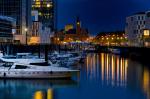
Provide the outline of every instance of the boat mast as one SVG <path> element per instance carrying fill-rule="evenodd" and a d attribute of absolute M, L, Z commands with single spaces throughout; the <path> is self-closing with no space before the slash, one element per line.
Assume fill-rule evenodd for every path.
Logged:
<path fill-rule="evenodd" d="M 45 61 L 48 65 L 48 45 L 47 44 L 43 45 L 45 46 Z"/>

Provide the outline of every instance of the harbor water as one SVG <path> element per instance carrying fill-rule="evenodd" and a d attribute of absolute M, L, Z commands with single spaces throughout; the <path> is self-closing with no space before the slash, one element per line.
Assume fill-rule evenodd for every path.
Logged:
<path fill-rule="evenodd" d="M 77 74 L 70 80 L 71 79 L 57 80 L 41 80 L 37 79 L 31 80 L 16 80 L 18 79 L 5 80 L 1 79 L 0 82 L 0 99 L 150 99 L 150 71 L 148 68 L 149 66 L 144 65 L 136 61 L 127 58 L 123 58 L 117 55 L 110 54 L 104 53 L 92 53 L 87 55 L 86 59 L 84 64 L 79 64 L 75 67 L 80 68 L 81 72 Z"/>

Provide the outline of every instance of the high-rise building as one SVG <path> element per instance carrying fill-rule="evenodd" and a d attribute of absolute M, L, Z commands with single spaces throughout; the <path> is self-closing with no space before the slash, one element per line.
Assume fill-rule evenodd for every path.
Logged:
<path fill-rule="evenodd" d="M 0 16 L 0 43 L 12 43 L 13 41 L 13 33 L 14 31 L 13 30 L 15 26 L 16 22 L 16 20 L 12 18 L 4 16 Z"/>
<path fill-rule="evenodd" d="M 55 17 L 54 12 L 54 0 L 33 0 L 32 5 L 32 10 L 34 11 L 38 11 L 38 16 L 39 14 L 38 19 L 38 21 L 41 22 L 43 22 L 41 23 L 47 27 L 51 28 L 52 31 L 54 28 L 54 15 Z"/>
<path fill-rule="evenodd" d="M 0 15 L 2 15 L 14 18 L 15 20 L 16 18 L 16 34 L 19 35 L 23 35 L 30 32 L 31 24 L 31 0 L 0 0 Z M 28 28 L 28 32 L 25 31 L 25 28 Z"/>

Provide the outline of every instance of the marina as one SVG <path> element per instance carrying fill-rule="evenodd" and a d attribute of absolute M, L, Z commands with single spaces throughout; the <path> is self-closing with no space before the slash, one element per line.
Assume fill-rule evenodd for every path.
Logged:
<path fill-rule="evenodd" d="M 1 52 L 0 62 L 1 61 L 2 66 L 0 68 L 0 78 L 16 78 L 20 79 L 29 78 L 31 79 L 32 78 L 44 79 L 45 78 L 50 79 L 67 78 L 71 78 L 72 74 L 78 72 L 79 72 L 79 70 L 71 69 L 72 68 L 63 67 L 59 64 L 57 64 L 57 61 L 54 65 L 51 61 L 52 60 L 48 60 L 48 64 L 44 59 L 37 58 L 33 56 L 30 55 L 30 58 L 28 53 L 19 53 L 15 56 L 10 55 L 12 56 L 6 55 L 8 56 L 3 56 Z"/>
<path fill-rule="evenodd" d="M 149 59 L 150 55 L 150 12 L 149 8 L 150 0 L 0 0 L 0 99 L 150 99 L 150 63 Z"/>
<path fill-rule="evenodd" d="M 47 99 L 47 93 L 48 89 L 53 90 L 53 94 L 48 94 L 50 95 L 55 99 L 82 99 L 86 97 L 86 99 L 90 99 L 94 97 L 101 97 L 101 99 L 108 99 L 112 98 L 123 99 L 149 99 L 150 95 L 150 89 L 149 91 L 150 83 L 150 71 L 147 65 L 143 65 L 140 63 L 127 58 L 119 57 L 121 56 L 107 53 L 90 53 L 86 55 L 85 63 L 83 64 L 78 64 L 77 67 L 80 67 L 80 71 L 78 74 L 71 77 L 71 80 L 44 80 L 46 79 L 38 80 L 37 79 L 31 80 L 5 80 L 1 79 L 0 82 L 0 90 L 2 90 L 6 93 L 0 93 L 0 98 L 8 97 L 12 99 L 20 99 L 18 98 L 27 99 L 31 99 L 36 98 L 35 95 L 40 91 L 42 94 L 39 96 L 43 99 Z M 18 92 L 22 95 L 20 96 L 19 94 L 18 96 Z M 88 93 L 88 98 L 87 96 Z"/>

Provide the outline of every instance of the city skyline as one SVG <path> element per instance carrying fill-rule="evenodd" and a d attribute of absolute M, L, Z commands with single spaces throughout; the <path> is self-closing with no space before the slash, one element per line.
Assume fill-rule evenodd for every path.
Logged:
<path fill-rule="evenodd" d="M 61 1 L 60 0 L 56 1 L 58 2 L 58 29 L 62 29 L 67 24 L 74 23 L 75 21 L 76 16 L 79 16 L 82 22 L 82 26 L 86 28 L 88 28 L 92 35 L 95 35 L 103 31 L 109 31 L 124 30 L 125 27 L 126 17 L 132 15 L 137 12 L 146 11 L 150 10 L 150 6 L 149 5 L 150 1 L 148 0 L 124 0 L 126 1 L 116 0 L 94 0 L 91 1 L 87 0 L 65 0 Z"/>

